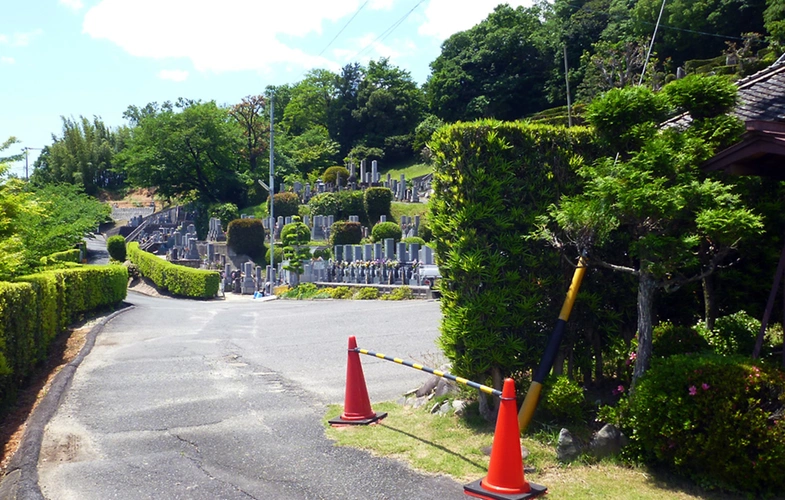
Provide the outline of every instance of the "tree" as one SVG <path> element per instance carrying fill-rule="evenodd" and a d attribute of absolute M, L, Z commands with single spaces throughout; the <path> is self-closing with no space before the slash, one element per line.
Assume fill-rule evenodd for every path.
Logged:
<path fill-rule="evenodd" d="M 248 178 L 248 169 L 242 166 L 238 152 L 243 144 L 242 138 L 227 109 L 219 107 L 213 102 L 197 102 L 180 100 L 175 107 L 167 104 L 155 113 L 144 117 L 133 130 L 129 145 L 119 156 L 132 184 L 142 187 L 157 187 L 158 193 L 166 197 L 192 197 L 207 203 L 231 202 L 243 207 L 246 183 L 255 181 Z"/>
<path fill-rule="evenodd" d="M 442 52 L 431 64 L 432 73 L 426 85 L 427 100 L 431 112 L 448 122 L 488 117 L 506 120 L 519 119 L 544 108 L 546 104 L 545 83 L 549 76 L 550 67 L 546 61 L 554 59 L 546 53 L 546 45 L 538 38 L 542 28 L 538 9 L 512 8 L 507 5 L 500 5 L 482 22 L 468 30 L 454 34 L 442 44 Z"/>
<path fill-rule="evenodd" d="M 604 158 L 577 171 L 586 181 L 583 193 L 562 198 L 558 206 L 552 207 L 549 220 L 562 231 L 561 235 L 546 227 L 540 235 L 561 245 L 568 241 L 581 250 L 590 249 L 593 264 L 636 276 L 638 283 L 637 305 L 638 313 L 638 347 L 633 376 L 636 381 L 647 369 L 651 359 L 654 298 L 658 290 L 672 292 L 691 282 L 698 282 L 722 266 L 743 239 L 758 233 L 762 227 L 761 218 L 746 208 L 730 186 L 702 175 L 698 166 L 713 154 L 714 144 L 704 138 L 701 128 L 714 128 L 696 119 L 697 124 L 684 133 L 674 129 L 657 130 L 652 127 L 638 130 L 649 131 L 640 148 L 629 152 L 628 159 Z M 628 95 L 632 99 L 640 98 L 641 90 L 621 89 L 612 91 L 592 103 L 592 124 L 602 123 L 601 116 L 619 113 L 612 108 L 626 101 L 615 94 Z M 625 241 L 624 261 L 611 262 L 605 259 L 608 247 Z"/>
<path fill-rule="evenodd" d="M 321 69 L 316 69 L 308 72 L 303 80 L 292 87 L 290 99 L 284 111 L 283 123 L 292 134 L 300 134 L 313 127 L 318 126 L 326 127 L 328 122 L 328 114 L 336 93 L 336 87 L 337 75 L 327 70 Z"/>
<path fill-rule="evenodd" d="M 115 155 L 124 148 L 129 136 L 129 130 L 124 127 L 114 130 L 107 127 L 99 117 L 94 117 L 92 121 L 82 116 L 78 120 L 61 117 L 63 128 L 62 137 L 52 136 L 53 144 L 44 148 L 35 163 L 31 181 L 36 184 L 65 183 L 80 185 L 86 193 L 94 195 L 101 189 L 115 190 L 125 185 L 125 176 L 116 163 Z"/>
<path fill-rule="evenodd" d="M 340 74 L 336 78 L 336 94 L 328 113 L 328 129 L 331 138 L 339 143 L 339 155 L 343 157 L 347 155 L 354 145 L 361 133 L 361 129 L 352 114 L 358 108 L 358 95 L 360 84 L 364 80 L 365 70 L 358 62 L 343 67 Z"/>
<path fill-rule="evenodd" d="M 378 61 L 371 61 L 364 79 L 359 86 L 357 98 L 357 109 L 351 113 L 357 121 L 362 134 L 359 140 L 369 147 L 376 147 L 385 150 L 385 157 L 390 160 L 398 159 L 395 154 L 390 154 L 394 151 L 411 157 L 411 133 L 422 118 L 424 109 L 424 95 L 412 79 L 409 72 L 394 66 L 386 58 Z M 400 152 L 396 147 L 398 142 L 407 140 L 401 136 L 409 137 L 408 144 Z"/>
<path fill-rule="evenodd" d="M 244 146 L 239 152 L 247 160 L 250 174 L 259 174 L 258 161 L 269 149 L 268 139 L 269 135 L 269 120 L 264 117 L 267 101 L 264 96 L 246 96 L 239 104 L 235 105 L 229 110 L 229 114 L 237 123 L 242 131 Z"/>
<path fill-rule="evenodd" d="M 310 259 L 311 254 L 308 245 L 311 234 L 310 230 L 305 224 L 300 221 L 299 217 L 295 217 L 293 222 L 284 226 L 281 232 L 281 237 L 283 248 L 284 258 L 289 260 L 284 268 L 294 274 L 292 286 L 296 286 L 299 282 L 299 276 L 304 271 L 302 261 Z"/>
<path fill-rule="evenodd" d="M 658 34 L 655 49 L 663 60 L 671 58 L 676 65 L 681 65 L 687 60 L 711 58 L 721 54 L 726 44 L 727 37 L 741 37 L 742 33 L 764 33 L 764 19 L 763 14 L 766 7 L 766 0 L 671 0 L 666 3 L 661 23 L 661 35 Z M 639 0 L 630 11 L 637 37 L 650 37 L 660 12 L 662 0 Z"/>

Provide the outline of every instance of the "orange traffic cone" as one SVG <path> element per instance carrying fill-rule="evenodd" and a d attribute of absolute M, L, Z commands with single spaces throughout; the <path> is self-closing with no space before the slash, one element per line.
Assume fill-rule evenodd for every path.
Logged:
<path fill-rule="evenodd" d="M 502 500 L 519 500 L 533 498 L 546 492 L 547 487 L 527 482 L 524 476 L 517 411 L 514 381 L 508 377 L 504 382 L 501 400 L 491 453 L 488 474 L 484 479 L 476 481 L 464 486 L 464 491 L 467 495 L 483 499 Z"/>
<path fill-rule="evenodd" d="M 369 398 L 358 352 L 354 351 L 357 347 L 355 336 L 350 336 L 348 346 L 349 351 L 348 355 L 347 372 L 345 394 L 344 413 L 338 418 L 329 420 L 329 423 L 335 426 L 346 425 L 367 425 L 386 417 L 388 413 L 375 413 L 372 409 Z"/>

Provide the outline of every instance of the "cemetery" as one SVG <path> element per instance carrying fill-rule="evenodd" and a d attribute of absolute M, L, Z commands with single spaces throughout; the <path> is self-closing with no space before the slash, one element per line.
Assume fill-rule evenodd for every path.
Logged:
<path fill-rule="evenodd" d="M 165 259 L 170 263 L 197 269 L 213 270 L 221 273 L 222 292 L 245 295 L 272 294 L 273 287 L 283 284 L 313 283 L 319 287 L 342 286 L 376 288 L 380 294 L 389 293 L 399 286 L 408 286 L 417 297 L 430 298 L 436 293 L 432 290 L 435 279 L 435 253 L 431 247 L 418 243 L 407 243 L 398 240 L 419 236 L 421 216 L 400 216 L 400 237 L 359 244 L 331 244 L 335 215 L 304 215 L 301 221 L 310 230 L 310 241 L 324 244 L 310 247 L 311 258 L 302 261 L 302 272 L 295 276 L 287 259 L 262 267 L 245 255 L 236 253 L 227 241 L 227 235 L 219 218 L 210 218 L 206 238 L 199 240 L 196 227 L 196 213 L 187 207 L 176 206 L 146 216 L 134 215 L 122 230 L 127 242 L 137 241 L 140 249 Z M 365 161 L 361 161 L 358 174 L 354 165 L 349 165 L 349 176 L 345 179 L 338 175 L 334 184 L 317 181 L 314 188 L 307 184 L 295 183 L 288 192 L 296 193 L 302 203 L 307 203 L 315 195 L 332 192 L 365 190 L 370 187 L 386 187 L 392 192 L 394 200 L 421 203 L 427 196 L 430 189 L 430 175 L 416 180 L 408 188 L 405 178 L 393 179 L 389 175 L 382 181 L 375 159 L 368 170 Z M 279 242 L 284 227 L 301 219 L 292 215 L 262 218 L 267 242 L 271 231 L 275 240 Z M 371 235 L 371 227 L 363 226 L 361 230 L 364 243 Z M 348 222 L 360 223 L 361 215 L 349 215 Z M 387 215 L 381 215 L 378 223 L 388 223 Z M 287 186 L 281 185 L 280 192 L 287 192 Z M 421 269 L 428 269 L 428 273 L 421 273 Z M 243 215 L 242 219 L 254 217 Z"/>

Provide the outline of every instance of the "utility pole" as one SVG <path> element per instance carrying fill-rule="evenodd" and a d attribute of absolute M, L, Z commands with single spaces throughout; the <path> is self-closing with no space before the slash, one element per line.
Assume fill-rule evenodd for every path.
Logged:
<path fill-rule="evenodd" d="M 25 147 L 21 149 L 24 151 L 25 157 L 25 181 L 29 180 L 28 169 L 29 171 L 29 153 L 28 155 L 29 150 L 42 150 L 42 148 Z"/>
<path fill-rule="evenodd" d="M 270 260 L 271 272 L 273 280 L 271 287 L 274 288 L 275 277 L 274 256 L 274 230 L 275 226 L 274 211 L 274 130 L 274 91 L 271 91 L 270 102 L 270 136 L 269 159 L 269 184 L 270 206 Z M 270 292 L 272 295 L 273 290 L 271 289 Z"/>

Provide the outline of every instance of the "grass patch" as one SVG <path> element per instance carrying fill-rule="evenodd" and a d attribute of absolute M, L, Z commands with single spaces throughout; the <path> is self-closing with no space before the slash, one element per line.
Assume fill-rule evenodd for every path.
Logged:
<path fill-rule="evenodd" d="M 266 202 L 261 204 L 244 208 L 239 211 L 241 215 L 249 215 L 259 219 L 267 218 L 268 214 L 268 208 Z"/>
<path fill-rule="evenodd" d="M 466 483 L 485 477 L 488 471 L 489 457 L 482 451 L 492 446 L 494 427 L 477 416 L 461 418 L 454 415 L 440 416 L 430 414 L 427 410 L 432 404 L 416 409 L 389 402 L 373 404 L 375 412 L 388 412 L 388 416 L 376 425 L 332 428 L 326 421 L 340 415 L 344 409 L 339 405 L 330 405 L 325 417 L 326 435 L 338 445 L 366 450 L 377 456 L 385 456 L 404 461 L 415 469 L 429 473 L 449 475 L 459 482 Z M 548 500 L 604 499 L 667 500 L 711 499 L 720 500 L 740 499 L 745 497 L 704 491 L 689 482 L 640 467 L 631 467 L 608 460 L 597 463 L 574 462 L 570 464 L 560 464 L 555 458 L 555 434 L 538 435 L 538 439 L 524 438 L 521 443 L 530 451 L 525 463 L 536 468 L 536 472 L 526 474 L 526 480 L 549 487 Z M 467 414 L 476 414 L 476 409 Z"/>
<path fill-rule="evenodd" d="M 395 221 L 400 221 L 400 216 L 407 216 L 412 217 L 416 215 L 421 216 L 421 220 L 426 220 L 428 208 L 428 204 L 424 203 L 391 202 L 391 214 Z"/>
<path fill-rule="evenodd" d="M 429 173 L 433 172 L 433 167 L 427 164 L 418 163 L 411 165 L 405 165 L 397 166 L 385 172 L 381 172 L 381 176 L 385 178 L 388 173 L 390 174 L 392 179 L 399 180 L 401 174 L 404 174 L 406 180 L 408 180 L 425 175 Z"/>

